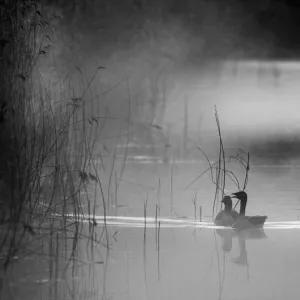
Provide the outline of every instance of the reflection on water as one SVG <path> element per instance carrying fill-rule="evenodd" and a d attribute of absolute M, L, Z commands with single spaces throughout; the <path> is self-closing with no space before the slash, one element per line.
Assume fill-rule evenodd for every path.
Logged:
<path fill-rule="evenodd" d="M 140 299 L 221 299 L 225 300 L 264 299 L 297 299 L 300 292 L 300 257 L 299 220 L 298 169 L 283 170 L 271 168 L 267 172 L 257 168 L 253 168 L 248 188 L 249 200 L 247 209 L 249 215 L 265 213 L 269 216 L 264 228 L 239 231 L 215 226 L 212 221 L 211 211 L 213 188 L 206 179 L 192 187 L 192 191 L 182 192 L 183 188 L 192 180 L 202 167 L 177 167 L 174 173 L 173 209 L 175 213 L 171 218 L 168 177 L 166 171 L 150 165 L 148 169 L 127 168 L 117 205 L 108 208 L 113 210 L 117 207 L 117 215 L 109 215 L 104 219 L 101 205 L 97 205 L 98 211 L 96 216 L 89 216 L 83 207 L 83 214 L 75 221 L 71 212 L 66 222 L 56 215 L 56 224 L 52 225 L 55 230 L 49 231 L 46 226 L 34 237 L 29 236 L 23 250 L 15 257 L 6 274 L 0 272 L 0 299 Z M 157 215 L 155 209 L 157 202 L 157 177 L 162 177 L 159 193 L 161 209 Z M 145 191 L 142 186 L 148 186 L 147 191 L 149 195 L 146 220 L 144 216 Z M 195 215 L 192 197 L 197 189 L 197 210 Z M 203 212 L 199 223 L 199 210 L 200 204 Z M 76 248 L 75 239 L 78 243 Z"/>
<path fill-rule="evenodd" d="M 149 221 L 145 230 L 139 220 L 129 223 L 124 221 L 119 223 L 111 222 L 107 228 L 109 237 L 108 248 L 97 239 L 103 234 L 103 228 L 100 224 L 95 228 L 87 224 L 82 229 L 82 236 L 88 236 L 90 230 L 94 230 L 94 242 L 89 247 L 87 239 L 82 238 L 74 257 L 70 262 L 66 258 L 70 256 L 64 252 L 64 243 L 56 238 L 50 253 L 45 249 L 38 254 L 26 256 L 11 267 L 6 277 L 2 279 L 2 291 L 3 299 L 48 299 L 49 295 L 56 299 L 176 299 L 201 297 L 205 299 L 262 299 L 282 299 L 283 295 L 291 299 L 300 292 L 298 280 L 300 273 L 300 260 L 299 256 L 300 242 L 298 229 L 288 229 L 284 230 L 273 228 L 273 224 L 267 224 L 265 229 L 253 229 L 239 232 L 224 228 L 216 228 L 208 223 L 193 227 L 192 222 L 176 222 L 158 221 L 157 226 Z M 284 229 L 287 224 L 281 224 Z"/>

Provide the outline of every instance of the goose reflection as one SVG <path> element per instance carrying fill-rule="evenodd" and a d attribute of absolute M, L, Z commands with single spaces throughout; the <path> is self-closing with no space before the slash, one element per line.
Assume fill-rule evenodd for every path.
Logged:
<path fill-rule="evenodd" d="M 248 266 L 247 252 L 246 245 L 246 240 L 250 240 L 267 238 L 267 236 L 262 228 L 252 228 L 250 229 L 243 230 L 237 232 L 238 243 L 239 249 L 239 256 L 235 258 L 232 259 L 232 262 L 238 265 L 244 265 Z"/>
<path fill-rule="evenodd" d="M 239 247 L 240 251 L 240 255 L 237 259 L 236 263 L 237 263 L 243 259 L 246 255 L 247 254 L 245 241 L 247 240 L 251 240 L 267 238 L 267 236 L 265 233 L 263 228 L 252 228 L 241 230 L 237 230 L 230 228 L 226 228 L 222 229 L 218 229 L 216 230 L 217 234 L 221 237 L 222 241 L 222 248 L 225 253 L 229 253 L 232 249 L 232 244 L 233 238 L 237 238 L 238 240 Z"/>
<path fill-rule="evenodd" d="M 220 271 L 219 272 L 220 279 L 219 280 L 219 300 L 221 300 L 222 296 L 225 279 L 226 269 L 225 257 L 226 253 L 228 254 L 232 249 L 233 239 L 236 238 L 238 239 L 239 256 L 232 259 L 231 258 L 231 262 L 242 266 L 246 266 L 247 270 L 247 277 L 249 281 L 249 274 L 247 253 L 246 244 L 246 240 L 250 240 L 267 238 L 263 228 L 250 228 L 242 230 L 238 230 L 233 228 L 223 228 L 221 229 L 217 229 L 216 232 L 222 239 L 222 248 L 224 256 L 223 257 L 223 269 L 222 276 Z M 221 269 L 219 264 L 219 271 Z"/>

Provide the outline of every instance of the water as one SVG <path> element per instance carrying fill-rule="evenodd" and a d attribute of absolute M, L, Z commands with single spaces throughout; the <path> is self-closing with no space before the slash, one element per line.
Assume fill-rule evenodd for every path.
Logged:
<path fill-rule="evenodd" d="M 117 199 L 113 194 L 107 211 L 111 217 L 107 218 L 106 231 L 103 226 L 103 208 L 98 198 L 96 226 L 92 226 L 86 218 L 78 226 L 70 225 L 67 234 L 60 231 L 62 225 L 56 225 L 54 233 L 45 236 L 42 243 L 30 238 L 26 253 L 16 259 L 2 279 L 2 299 L 75 299 L 208 299 L 238 300 L 251 299 L 296 299 L 300 293 L 299 279 L 300 273 L 300 242 L 299 233 L 300 227 L 299 166 L 256 166 L 251 169 L 247 191 L 249 196 L 247 215 L 267 214 L 268 218 L 264 229 L 237 233 L 232 230 L 215 227 L 212 222 L 212 207 L 214 187 L 207 174 L 184 191 L 184 189 L 206 168 L 206 163 L 176 164 L 172 174 L 171 167 L 160 164 L 145 164 L 129 162 L 125 169 L 123 180 L 120 184 Z M 80 232 L 78 247 L 71 256 L 75 230 Z M 238 189 L 228 180 L 227 191 L 232 193 Z M 243 182 L 243 170 L 233 167 L 241 179 Z M 146 227 L 144 216 L 144 205 L 147 198 Z M 156 206 L 160 202 L 160 212 L 156 213 Z M 85 214 L 88 208 L 83 207 Z M 195 206 L 193 200 L 196 194 Z"/>

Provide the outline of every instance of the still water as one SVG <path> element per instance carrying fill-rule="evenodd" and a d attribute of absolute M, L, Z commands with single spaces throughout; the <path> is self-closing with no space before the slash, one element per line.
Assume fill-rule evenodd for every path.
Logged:
<path fill-rule="evenodd" d="M 207 174 L 193 184 L 189 184 L 206 168 L 205 163 L 177 164 L 173 167 L 160 164 L 127 163 L 117 196 L 112 193 L 110 206 L 106 207 L 107 219 L 104 228 L 103 207 L 100 200 L 96 199 L 96 227 L 85 219 L 75 226 L 59 220 L 52 226 L 57 229 L 47 236 L 44 232 L 29 240 L 26 250 L 20 253 L 1 280 L 1 299 L 181 299 L 222 299 L 226 300 L 263 299 L 296 299 L 300 293 L 299 279 L 300 275 L 300 213 L 299 178 L 300 168 L 295 164 L 291 166 L 254 166 L 251 170 L 247 189 L 248 197 L 247 215 L 269 215 L 264 230 L 245 231 L 238 233 L 228 229 L 214 227 L 212 220 L 212 206 L 215 188 Z M 229 180 L 225 188 L 228 193 L 236 191 L 236 187 Z M 77 232 L 78 245 L 74 248 L 74 236 Z M 87 207 L 83 206 L 83 213 L 87 214 Z M 243 182 L 243 171 L 238 174 Z M 62 231 L 62 226 L 68 229 Z"/>

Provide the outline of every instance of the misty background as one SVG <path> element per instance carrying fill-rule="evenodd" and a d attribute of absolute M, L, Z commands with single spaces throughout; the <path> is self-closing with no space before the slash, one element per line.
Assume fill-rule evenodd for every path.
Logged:
<path fill-rule="evenodd" d="M 200 295 L 205 299 L 283 299 L 295 299 L 299 292 L 300 241 L 298 237 L 300 225 L 299 167 L 300 125 L 299 111 L 300 79 L 299 49 L 300 9 L 289 1 L 119 0 L 27 0 L 14 0 L 0 6 L 0 226 L 0 299 L 7 299 L 178 299 L 193 299 Z M 217 226 L 216 217 L 223 208 L 223 197 L 237 191 L 247 191 L 246 230 L 232 230 L 236 223 L 226 208 L 225 220 L 229 227 Z M 237 211 L 242 206 L 238 221 L 244 219 L 244 207 L 233 200 L 233 208 Z M 265 223 L 250 223 L 248 216 L 261 216 Z"/>
<path fill-rule="evenodd" d="M 109 150 L 125 143 L 125 133 L 129 130 L 129 142 L 139 145 L 152 145 L 151 156 L 162 155 L 153 145 L 159 145 L 163 148 L 169 144 L 177 149 L 179 156 L 199 157 L 195 143 L 211 154 L 218 153 L 217 127 L 215 123 L 214 106 L 218 109 L 225 147 L 229 150 L 238 147 L 250 151 L 255 161 L 284 161 L 299 158 L 299 128 L 298 82 L 300 67 L 298 59 L 300 53 L 297 32 L 299 22 L 297 17 L 298 9 L 286 1 L 197 1 L 119 0 L 81 1 L 42 1 L 42 12 L 51 26 L 41 30 L 41 44 L 47 48 L 43 59 L 39 60 L 39 70 L 41 77 L 47 85 L 46 91 L 53 100 L 73 92 L 76 98 L 76 89 L 79 94 L 100 67 L 90 87 L 86 113 L 92 117 L 96 103 L 100 106 L 99 113 L 105 120 L 101 134 L 106 141 L 98 145 Z M 87 82 L 82 82 L 83 74 Z M 126 122 L 130 117 L 130 127 Z"/>

